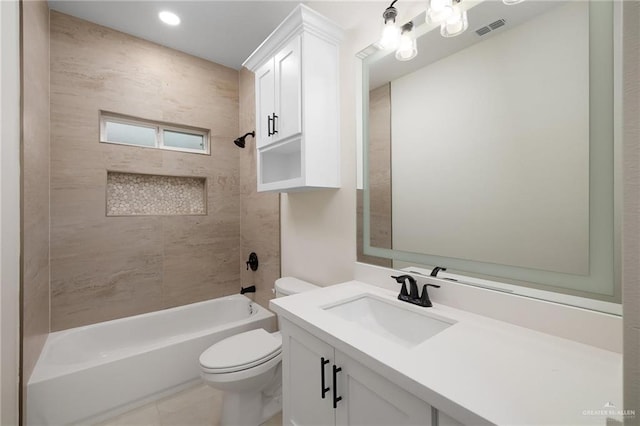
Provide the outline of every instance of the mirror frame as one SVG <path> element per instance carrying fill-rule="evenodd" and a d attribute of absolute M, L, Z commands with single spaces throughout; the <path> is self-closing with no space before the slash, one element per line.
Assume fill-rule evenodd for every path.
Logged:
<path fill-rule="evenodd" d="M 620 251 L 621 207 L 621 168 L 616 166 L 622 164 L 621 144 L 622 126 L 622 6 L 619 1 L 605 2 L 590 0 L 590 11 L 597 11 L 589 14 L 590 36 L 590 98 L 606 99 L 605 105 L 590 102 L 589 181 L 589 256 L 590 272 L 589 276 L 575 275 L 431 255 L 371 246 L 368 141 L 369 69 L 376 59 L 391 53 L 380 51 L 371 45 L 357 54 L 357 77 L 359 81 L 357 98 L 358 188 L 363 189 L 363 254 L 415 264 L 419 269 L 420 265 L 442 266 L 458 271 L 456 277 L 460 283 L 474 285 L 480 282 L 490 282 L 493 289 L 515 294 L 613 314 L 621 316 L 621 255 Z M 613 280 L 613 290 L 612 294 L 600 294 L 574 289 L 586 280 Z M 612 60 L 613 69 L 606 75 L 608 66 L 597 62 L 594 51 L 609 51 L 613 45 Z M 417 27 L 417 36 L 432 30 L 434 25 L 423 24 Z M 614 143 L 598 147 L 597 140 L 612 138 Z M 606 79 L 607 84 L 594 84 L 594 75 L 598 75 L 597 79 Z M 603 15 L 608 23 L 603 27 L 597 24 L 603 21 Z M 523 270 L 529 275 L 526 279 L 521 278 Z M 569 283 L 572 287 L 561 287 L 562 283 Z M 601 119 L 604 110 L 607 118 Z M 550 282 L 560 283 L 554 287 Z"/>

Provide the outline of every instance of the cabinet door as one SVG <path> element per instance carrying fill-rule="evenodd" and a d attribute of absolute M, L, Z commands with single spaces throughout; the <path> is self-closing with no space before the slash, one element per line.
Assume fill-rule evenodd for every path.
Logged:
<path fill-rule="evenodd" d="M 275 112 L 275 82 L 274 61 L 270 60 L 256 71 L 255 75 L 256 97 L 256 141 L 258 147 L 269 144 L 272 140 L 270 129 L 273 129 L 271 121 Z"/>
<path fill-rule="evenodd" d="M 281 327 L 283 338 L 283 424 L 300 426 L 315 425 L 329 426 L 334 424 L 334 411 L 332 407 L 331 392 L 333 385 L 331 378 L 334 351 L 332 347 L 289 323 L 288 321 L 281 319 Z M 322 374 L 324 374 L 325 389 L 330 389 L 323 393 L 322 381 Z M 321 364 L 324 359 L 325 365 Z"/>
<path fill-rule="evenodd" d="M 437 414 L 438 421 L 437 426 L 463 426 L 462 424 L 451 417 L 440 411 L 438 411 Z"/>
<path fill-rule="evenodd" d="M 301 54 L 300 50 L 301 40 L 301 36 L 297 36 L 290 41 L 280 52 L 275 55 L 274 61 L 276 81 L 275 88 L 275 110 L 276 116 L 275 129 L 277 132 L 274 136 L 274 140 L 279 140 L 292 136 L 301 132 Z"/>
<path fill-rule="evenodd" d="M 338 396 L 343 398 L 337 403 L 336 416 L 336 425 L 369 426 L 386 426 L 390 425 L 399 426 L 431 425 L 431 406 L 364 366 L 352 358 L 336 350 L 335 355 L 337 367 L 343 369 L 338 373 L 337 388 Z"/>

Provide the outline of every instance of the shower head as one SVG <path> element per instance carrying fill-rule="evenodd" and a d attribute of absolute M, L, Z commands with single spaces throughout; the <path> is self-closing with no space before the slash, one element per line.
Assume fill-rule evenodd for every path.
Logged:
<path fill-rule="evenodd" d="M 253 137 L 255 137 L 255 131 L 251 131 L 253 132 L 249 132 L 242 136 L 234 140 L 234 144 L 240 148 L 245 148 L 245 138 L 250 135 Z"/>

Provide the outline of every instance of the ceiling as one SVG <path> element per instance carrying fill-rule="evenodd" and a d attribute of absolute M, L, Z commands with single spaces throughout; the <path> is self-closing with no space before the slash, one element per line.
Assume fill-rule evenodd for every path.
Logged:
<path fill-rule="evenodd" d="M 295 1 L 160 1 L 155 0 L 133 1 L 77 0 L 49 0 L 50 9 L 74 16 L 86 20 L 199 57 L 239 70 L 243 62 L 278 25 L 299 3 Z M 163 10 L 169 10 L 180 16 L 182 23 L 175 27 L 168 26 L 158 19 L 158 13 Z"/>

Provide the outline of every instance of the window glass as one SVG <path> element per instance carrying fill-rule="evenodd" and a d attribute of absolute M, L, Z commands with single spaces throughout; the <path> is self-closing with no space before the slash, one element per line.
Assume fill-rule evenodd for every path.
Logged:
<path fill-rule="evenodd" d="M 168 130 L 164 130 L 163 135 L 163 140 L 164 146 L 168 147 L 195 150 L 204 150 L 205 148 L 204 136 L 199 134 L 193 134 Z"/>
<path fill-rule="evenodd" d="M 143 146 L 150 147 L 156 147 L 156 132 L 155 128 L 109 121 L 105 121 L 105 125 L 106 141 L 120 143 Z"/>

